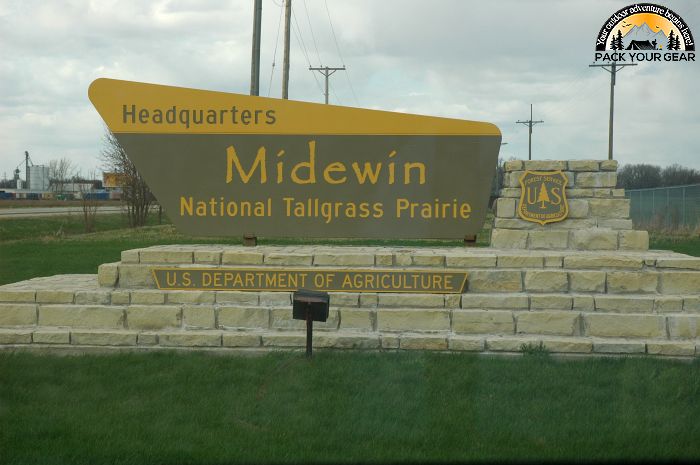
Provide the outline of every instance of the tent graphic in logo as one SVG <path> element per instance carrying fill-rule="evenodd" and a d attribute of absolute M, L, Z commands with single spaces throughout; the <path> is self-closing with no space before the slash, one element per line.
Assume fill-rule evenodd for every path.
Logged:
<path fill-rule="evenodd" d="M 520 177 L 521 195 L 518 207 L 518 215 L 524 220 L 538 223 L 543 225 L 564 220 L 568 215 L 568 206 L 565 189 L 568 181 L 567 177 L 560 171 L 551 171 L 545 172 L 528 170 Z"/>

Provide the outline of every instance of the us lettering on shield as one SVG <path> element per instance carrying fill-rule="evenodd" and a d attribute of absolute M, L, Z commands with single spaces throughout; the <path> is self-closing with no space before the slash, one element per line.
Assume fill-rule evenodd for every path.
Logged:
<path fill-rule="evenodd" d="M 526 170 L 520 178 L 521 194 L 518 209 L 518 214 L 522 220 L 544 224 L 562 221 L 568 216 L 569 209 L 566 194 L 566 187 L 568 180 L 562 171 L 534 171 Z"/>

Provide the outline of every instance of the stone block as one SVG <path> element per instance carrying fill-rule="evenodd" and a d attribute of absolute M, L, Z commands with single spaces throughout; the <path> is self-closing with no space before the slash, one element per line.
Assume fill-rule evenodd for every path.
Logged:
<path fill-rule="evenodd" d="M 130 303 L 137 305 L 157 305 L 165 303 L 165 292 L 158 290 L 138 290 L 136 291 L 131 291 L 130 296 Z"/>
<path fill-rule="evenodd" d="M 518 188 L 504 188 L 499 190 L 499 198 L 509 197 L 510 198 L 520 198 L 521 194 L 521 190 L 518 186 Z"/>
<path fill-rule="evenodd" d="M 611 337 L 624 338 L 628 337 L 637 338 L 666 338 L 666 326 L 665 317 L 654 315 L 604 314 L 588 313 L 583 315 L 585 332 L 586 336 L 601 337 Z"/>
<path fill-rule="evenodd" d="M 446 255 L 446 266 L 456 268 L 489 268 L 496 267 L 497 258 L 496 255 L 472 256 L 454 256 Z"/>
<path fill-rule="evenodd" d="M 69 304 L 74 302 L 74 292 L 65 290 L 37 290 L 36 295 L 36 301 L 40 303 L 55 304 Z"/>
<path fill-rule="evenodd" d="M 254 306 L 259 304 L 259 297 L 258 293 L 252 292 L 226 291 L 215 292 L 215 299 L 216 303 L 221 303 L 225 304 L 249 306 Z"/>
<path fill-rule="evenodd" d="M 560 231 L 553 230 L 549 231 L 529 231 L 529 248 L 532 249 L 549 250 L 560 249 L 564 249 L 568 247 L 569 233 L 568 231 Z"/>
<path fill-rule="evenodd" d="M 181 306 L 166 305 L 152 306 L 132 305 L 127 308 L 127 325 L 129 329 L 154 330 L 169 328 L 179 328 L 181 325 Z"/>
<path fill-rule="evenodd" d="M 613 171 L 611 172 L 582 172 L 576 173 L 576 177 L 575 181 L 576 187 L 583 188 L 612 188 L 616 187 L 617 181 L 617 173 Z"/>
<path fill-rule="evenodd" d="M 37 304 L 19 303 L 0 303 L 0 326 L 32 326 L 37 324 Z"/>
<path fill-rule="evenodd" d="M 593 197 L 596 198 L 612 198 L 612 189 L 606 188 L 599 188 L 593 190 Z"/>
<path fill-rule="evenodd" d="M 130 295 L 129 291 L 123 290 L 114 290 L 110 292 L 110 301 L 112 305 L 128 305 L 130 302 Z"/>
<path fill-rule="evenodd" d="M 401 334 L 400 339 L 399 348 L 406 350 L 447 350 L 448 346 L 447 337 L 445 336 L 414 334 Z"/>
<path fill-rule="evenodd" d="M 212 329 L 216 327 L 215 316 L 215 311 L 213 306 L 207 305 L 185 305 L 183 308 L 183 320 L 185 328 Z"/>
<path fill-rule="evenodd" d="M 346 349 L 376 349 L 380 348 L 380 340 L 379 335 L 343 333 L 345 334 L 333 333 L 321 333 L 314 336 L 313 347 L 325 348 Z"/>
<path fill-rule="evenodd" d="M 444 307 L 444 297 L 439 294 L 398 294 L 384 293 L 378 295 L 378 307 L 398 307 L 421 308 L 440 308 Z"/>
<path fill-rule="evenodd" d="M 544 270 L 540 271 L 536 270 L 529 270 L 525 272 L 524 281 L 525 290 L 531 292 L 568 292 L 568 277 L 567 272 L 555 270 Z"/>
<path fill-rule="evenodd" d="M 167 264 L 193 264 L 193 252 L 190 250 L 162 249 L 142 249 L 140 252 L 140 263 Z"/>
<path fill-rule="evenodd" d="M 365 308 L 376 308 L 378 301 L 378 295 L 374 293 L 360 293 L 360 307 Z"/>
<path fill-rule="evenodd" d="M 268 347 L 268 346 L 277 347 L 305 347 L 306 343 L 306 335 L 303 333 L 292 333 L 289 332 L 285 333 L 268 333 L 262 334 L 262 345 Z"/>
<path fill-rule="evenodd" d="M 158 337 L 157 333 L 147 332 L 140 332 L 137 337 L 137 344 L 145 346 L 152 346 L 158 344 Z"/>
<path fill-rule="evenodd" d="M 446 331 L 450 329 L 450 324 L 449 311 L 442 309 L 415 309 L 411 310 L 405 309 L 378 309 L 377 314 L 377 327 L 379 331 Z"/>
<path fill-rule="evenodd" d="M 621 250 L 649 250 L 649 236 L 647 231 L 636 231 L 633 230 L 629 231 L 619 231 L 619 246 Z"/>
<path fill-rule="evenodd" d="M 524 164 L 524 170 L 537 171 L 552 171 L 561 170 L 563 171 L 567 169 L 567 161 L 559 160 L 527 160 L 523 162 Z"/>
<path fill-rule="evenodd" d="M 573 300 L 571 295 L 553 294 L 545 294 L 543 295 L 534 295 L 530 296 L 530 309 L 535 310 L 572 310 Z"/>
<path fill-rule="evenodd" d="M 291 308 L 270 308 L 271 320 L 271 327 L 277 329 L 292 329 L 305 330 L 306 326 L 306 322 L 303 320 L 297 320 L 293 319 Z M 337 330 L 339 322 L 339 313 L 337 309 L 333 308 L 329 310 L 329 315 L 326 322 L 314 322 L 314 330 L 321 329 Z"/>
<path fill-rule="evenodd" d="M 264 256 L 262 252 L 246 252 L 239 250 L 224 250 L 221 257 L 221 263 L 224 265 L 259 265 L 263 263 Z"/>
<path fill-rule="evenodd" d="M 522 277 L 520 271 L 500 270 L 474 270 L 469 275 L 467 285 L 470 292 L 522 292 Z"/>
<path fill-rule="evenodd" d="M 169 291 L 167 294 L 167 302 L 174 304 L 180 303 L 185 304 L 213 304 L 215 301 L 215 292 L 211 291 Z"/>
<path fill-rule="evenodd" d="M 155 288 L 155 282 L 151 271 L 149 267 L 141 265 L 127 265 L 123 264 L 119 266 L 119 276 L 118 283 L 120 288 Z"/>
<path fill-rule="evenodd" d="M 529 305 L 527 294 L 498 294 L 463 294 L 461 304 L 462 308 L 469 309 L 510 309 L 527 310 Z"/>
<path fill-rule="evenodd" d="M 700 258 L 696 257 L 682 257 L 680 258 L 660 258 L 656 260 L 656 266 L 657 268 L 685 270 L 700 270 Z"/>
<path fill-rule="evenodd" d="M 335 253 L 323 254 L 319 253 L 314 255 L 313 260 L 313 264 L 319 266 L 374 266 L 374 255 L 370 253 L 347 253 L 339 254 Z"/>
<path fill-rule="evenodd" d="M 652 313 L 654 305 L 654 296 L 630 296 L 608 295 L 595 295 L 595 307 L 596 311 L 601 312 L 630 313 Z"/>
<path fill-rule="evenodd" d="M 444 296 L 445 304 L 445 308 L 460 308 L 461 304 L 461 295 L 459 294 L 447 294 Z"/>
<path fill-rule="evenodd" d="M 523 336 L 518 336 L 514 337 L 488 337 L 486 341 L 486 346 L 488 350 L 493 351 L 518 352 L 522 351 L 523 346 L 536 347 L 541 347 L 541 341 L 539 338 Z"/>
<path fill-rule="evenodd" d="M 519 183 L 520 178 L 524 173 L 524 171 L 512 171 L 510 172 L 505 172 L 503 179 L 504 183 L 503 186 L 509 188 L 516 188 L 520 187 L 520 181 Z"/>
<path fill-rule="evenodd" d="M 605 293 L 605 284 L 606 274 L 602 271 L 575 271 L 573 272 L 569 272 L 569 276 L 570 288 L 572 292 L 586 292 Z"/>
<path fill-rule="evenodd" d="M 571 247 L 580 250 L 615 250 L 618 246 L 617 242 L 618 236 L 616 231 L 604 229 L 583 229 L 581 230 L 573 230 L 571 236 Z"/>
<path fill-rule="evenodd" d="M 381 349 L 398 349 L 400 340 L 398 335 L 388 334 L 381 334 L 380 337 Z"/>
<path fill-rule="evenodd" d="M 236 333 L 224 332 L 222 338 L 222 345 L 225 347 L 260 347 L 262 340 L 261 335 L 257 334 L 241 333 Z"/>
<path fill-rule="evenodd" d="M 655 355 L 680 356 L 691 356 L 695 355 L 695 344 L 692 342 L 662 341 L 647 342 L 647 353 Z"/>
<path fill-rule="evenodd" d="M 509 230 L 528 230 L 541 229 L 542 227 L 537 223 L 525 221 L 519 218 L 500 218 L 496 217 L 493 221 L 493 226 L 494 230 L 498 230 L 502 229 Z M 491 247 L 496 247 L 493 243 L 493 236 L 491 242 Z M 505 248 L 514 248 L 512 247 L 502 247 Z"/>
<path fill-rule="evenodd" d="M 311 254 L 286 253 L 269 253 L 264 258 L 264 263 L 269 265 L 292 266 L 311 266 L 313 258 Z"/>
<path fill-rule="evenodd" d="M 110 304 L 110 298 L 111 292 L 107 290 L 101 290 L 97 291 L 75 291 L 75 303 L 79 305 L 89 305 L 93 304 L 100 305 L 106 305 Z"/>
<path fill-rule="evenodd" d="M 50 330 L 42 329 L 40 330 L 35 330 L 33 334 L 32 339 L 33 343 L 40 344 L 70 344 L 70 332 L 66 330 Z"/>
<path fill-rule="evenodd" d="M 678 313 L 682 312 L 683 308 L 683 298 L 679 296 L 659 296 L 655 297 L 654 304 L 654 312 L 659 313 Z"/>
<path fill-rule="evenodd" d="M 562 268 L 563 266 L 563 257 L 561 256 L 545 256 L 544 259 L 544 267 L 547 268 Z"/>
<path fill-rule="evenodd" d="M 658 277 L 659 273 L 651 272 L 612 271 L 607 273 L 607 292 L 616 294 L 631 293 L 656 293 L 658 285 Z"/>
<path fill-rule="evenodd" d="M 264 306 L 281 306 L 291 308 L 292 304 L 292 293 L 288 292 L 261 292 L 259 295 L 259 305 Z"/>
<path fill-rule="evenodd" d="M 598 218 L 598 226 L 601 228 L 606 228 L 616 230 L 632 230 L 634 226 L 631 219 L 604 218 Z M 625 246 L 631 246 L 626 241 Z"/>
<path fill-rule="evenodd" d="M 600 170 L 600 162 L 596 160 L 568 160 L 568 170 L 573 171 L 587 171 L 596 172 Z"/>
<path fill-rule="evenodd" d="M 521 160 L 510 160 L 504 162 L 504 171 L 507 172 L 516 171 L 520 171 L 524 169 L 523 166 L 523 161 Z"/>
<path fill-rule="evenodd" d="M 574 312 L 558 311 L 548 311 L 540 312 L 533 311 L 529 312 L 520 312 L 515 314 L 516 320 L 516 333 L 552 335 L 573 336 L 577 334 L 579 325 L 579 314 Z"/>
<path fill-rule="evenodd" d="M 493 229 L 491 237 L 491 247 L 507 249 L 526 249 L 527 245 L 528 234 L 527 231 L 503 229 Z"/>
<path fill-rule="evenodd" d="M 508 218 L 514 218 L 516 210 L 516 198 L 498 198 L 496 201 L 496 205 L 495 214 L 497 217 Z"/>
<path fill-rule="evenodd" d="M 15 289 L 11 290 L 0 290 L 0 302 L 35 302 L 36 298 L 36 291 L 32 290 L 26 290 Z"/>
<path fill-rule="evenodd" d="M 576 188 L 572 188 L 569 185 L 566 189 L 566 195 L 568 199 L 579 198 L 588 198 L 593 197 L 594 190 L 591 188 L 582 188 L 578 187 Z"/>
<path fill-rule="evenodd" d="M 213 249 L 211 250 L 194 250 L 194 263 L 199 264 L 210 264 L 217 265 L 221 263 L 222 251 L 217 249 Z"/>
<path fill-rule="evenodd" d="M 39 318 L 38 322 L 39 326 L 63 326 L 77 328 L 112 329 L 119 329 L 124 327 L 124 313 L 125 307 L 117 306 L 101 306 L 95 305 L 91 306 L 65 305 L 39 305 Z"/>
<path fill-rule="evenodd" d="M 343 307 L 338 309 L 340 317 L 340 330 L 365 331 L 372 331 L 376 314 L 374 311 L 366 309 L 348 308 Z"/>
<path fill-rule="evenodd" d="M 137 333 L 124 331 L 72 331 L 71 334 L 70 341 L 72 345 L 85 345 L 108 346 L 132 346 L 137 344 Z"/>
<path fill-rule="evenodd" d="M 227 329 L 246 329 L 250 328 L 261 329 L 265 329 L 269 327 L 270 323 L 270 311 L 268 308 L 235 306 L 221 306 L 218 310 L 218 324 L 220 328 Z"/>
<path fill-rule="evenodd" d="M 573 304 L 572 309 L 578 311 L 595 311 L 594 297 L 590 295 L 573 295 Z"/>
<path fill-rule="evenodd" d="M 497 259 L 497 268 L 543 268 L 543 257 L 534 255 L 500 255 Z"/>
<path fill-rule="evenodd" d="M 219 332 L 206 332 L 187 331 L 183 332 L 163 333 L 159 334 L 159 345 L 167 347 L 218 347 L 222 345 L 222 334 Z"/>
<path fill-rule="evenodd" d="M 683 300 L 683 312 L 690 312 L 695 313 L 700 312 L 700 296 L 685 296 Z"/>
<path fill-rule="evenodd" d="M 140 249 L 133 249 L 122 251 L 120 255 L 121 259 L 121 263 L 128 264 L 138 264 L 140 259 L 139 256 Z"/>
<path fill-rule="evenodd" d="M 624 340 L 611 340 L 607 341 L 603 340 L 593 340 L 593 351 L 596 353 L 632 354 L 645 353 L 646 349 L 646 345 L 644 342 L 640 342 Z"/>
<path fill-rule="evenodd" d="M 593 349 L 593 344 L 591 340 L 582 338 L 544 338 L 542 341 L 543 348 L 552 353 L 590 353 Z"/>
<path fill-rule="evenodd" d="M 460 336 L 454 335 L 449 338 L 448 343 L 448 349 L 454 351 L 469 351 L 480 352 L 485 350 L 485 339 L 481 337 L 467 336 Z"/>
<path fill-rule="evenodd" d="M 435 267 L 445 267 L 445 256 L 436 254 L 421 254 L 415 253 L 412 258 L 412 263 L 414 266 Z"/>
<path fill-rule="evenodd" d="M 398 266 L 410 266 L 413 264 L 412 257 L 412 253 L 396 253 L 394 254 L 395 264 Z"/>
<path fill-rule="evenodd" d="M 613 197 L 616 198 L 622 198 L 626 197 L 625 190 L 624 188 L 620 188 L 618 189 L 612 189 L 611 192 Z"/>
<path fill-rule="evenodd" d="M 5 329 L 0 331 L 0 345 L 11 344 L 30 344 L 32 341 L 32 330 L 16 329 Z"/>
<path fill-rule="evenodd" d="M 675 272 L 665 271 L 660 274 L 660 284 L 659 288 L 661 293 L 668 294 L 697 294 L 700 290 L 700 273 L 691 271 L 681 271 Z"/>
<path fill-rule="evenodd" d="M 513 313 L 509 311 L 490 310 L 486 311 L 478 310 L 454 310 L 452 316 L 452 331 L 456 333 L 473 334 L 513 334 L 515 326 L 513 318 Z"/>
<path fill-rule="evenodd" d="M 700 315 L 672 315 L 667 317 L 668 319 L 668 331 L 670 339 L 690 339 L 698 337 L 700 334 L 699 330 L 700 326 L 699 322 L 700 320 Z"/>
<path fill-rule="evenodd" d="M 355 293 L 335 292 L 330 294 L 330 305 L 338 307 L 359 307 L 359 295 L 361 294 Z"/>
<path fill-rule="evenodd" d="M 393 253 L 375 253 L 374 257 L 375 261 L 375 266 L 392 266 L 394 257 L 393 258 Z"/>
<path fill-rule="evenodd" d="M 618 161 L 616 160 L 602 160 L 600 164 L 600 169 L 604 171 L 617 171 L 618 167 Z"/>
<path fill-rule="evenodd" d="M 568 218 L 588 218 L 590 211 L 589 200 L 575 198 L 568 200 L 569 209 Z"/>
<path fill-rule="evenodd" d="M 115 287 L 117 284 L 119 276 L 119 263 L 106 263 L 98 266 L 98 286 L 103 287 Z"/>
<path fill-rule="evenodd" d="M 570 255 L 564 257 L 564 267 L 571 269 L 585 269 L 606 268 L 629 269 L 641 269 L 643 265 L 643 260 L 639 258 L 621 256 L 617 256 L 612 254 L 591 256 L 579 255 Z"/>

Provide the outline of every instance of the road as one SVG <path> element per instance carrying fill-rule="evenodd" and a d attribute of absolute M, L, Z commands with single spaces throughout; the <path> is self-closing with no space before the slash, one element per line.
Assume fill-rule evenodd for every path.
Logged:
<path fill-rule="evenodd" d="M 0 209 L 0 219 L 9 218 L 37 217 L 44 216 L 71 215 L 82 215 L 83 212 L 81 207 L 32 207 L 30 208 L 4 208 Z M 118 206 L 99 206 L 97 209 L 97 213 L 103 214 L 108 213 L 118 213 L 122 212 L 122 207 Z"/>

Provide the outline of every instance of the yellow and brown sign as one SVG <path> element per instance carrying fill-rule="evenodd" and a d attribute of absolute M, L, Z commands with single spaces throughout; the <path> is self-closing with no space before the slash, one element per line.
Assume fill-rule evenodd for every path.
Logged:
<path fill-rule="evenodd" d="M 98 78 L 90 85 L 89 98 L 178 228 L 186 233 L 197 235 L 242 235 L 247 233 L 269 237 L 461 238 L 479 232 L 484 222 L 501 139 L 500 131 L 494 124 L 250 96 Z"/>
<path fill-rule="evenodd" d="M 520 177 L 521 195 L 518 207 L 518 215 L 524 220 L 538 223 L 542 225 L 565 220 L 569 212 L 565 189 L 568 181 L 567 177 L 560 171 L 528 171 Z"/>
<path fill-rule="evenodd" d="M 295 291 L 301 288 L 329 292 L 384 293 L 429 293 L 442 294 L 463 292 L 468 273 L 453 271 L 372 269 L 358 270 L 342 268 L 333 269 L 252 268 L 207 268 L 164 267 L 151 269 L 158 290 L 206 290 L 229 291 Z"/>

